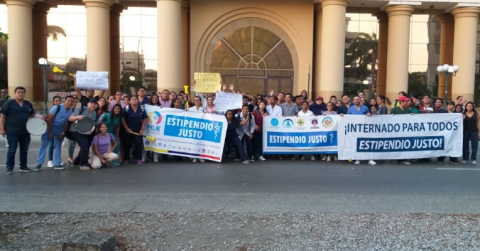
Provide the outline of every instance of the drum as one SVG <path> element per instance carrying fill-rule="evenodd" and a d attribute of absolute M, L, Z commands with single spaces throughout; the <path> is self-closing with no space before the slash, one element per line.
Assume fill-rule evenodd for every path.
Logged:
<path fill-rule="evenodd" d="M 27 131 L 32 135 L 36 136 L 40 136 L 44 134 L 47 130 L 48 129 L 46 121 L 44 119 L 37 117 L 33 117 L 35 118 L 31 118 L 27 121 L 26 126 Z"/>
<path fill-rule="evenodd" d="M 75 127 L 79 134 L 88 134 L 92 133 L 95 129 L 95 123 L 93 119 L 89 117 L 85 117 L 81 120 L 79 120 L 75 121 Z"/>

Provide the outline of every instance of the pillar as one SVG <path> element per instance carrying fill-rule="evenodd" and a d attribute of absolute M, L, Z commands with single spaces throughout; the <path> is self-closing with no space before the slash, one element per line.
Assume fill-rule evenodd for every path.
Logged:
<path fill-rule="evenodd" d="M 440 50 L 439 65 L 450 64 L 448 65 L 453 65 L 453 54 L 454 32 L 454 22 L 453 15 L 449 13 L 441 14 L 435 17 L 440 21 L 441 25 Z M 445 83 L 446 79 L 445 76 L 440 76 L 439 79 L 438 92 L 438 96 L 443 98 L 445 93 Z M 451 100 L 452 83 L 452 79 L 450 77 L 448 87 L 448 99 Z"/>
<path fill-rule="evenodd" d="M 115 4 L 111 7 L 110 14 L 110 93 L 114 93 L 120 90 L 121 75 L 120 68 L 120 14 L 123 10 L 123 6 Z"/>
<path fill-rule="evenodd" d="M 315 29 L 314 54 L 315 55 L 314 62 L 314 66 L 313 75 L 314 79 L 313 90 L 313 96 L 309 89 L 308 93 L 311 99 L 315 99 L 315 97 L 321 95 L 321 55 L 322 21 L 322 8 L 321 4 L 315 4 L 315 12 L 314 16 L 315 20 L 315 26 L 314 24 Z M 327 100 L 328 97 L 323 97 Z M 338 94 L 336 98 L 339 98 Z"/>
<path fill-rule="evenodd" d="M 38 102 L 44 102 L 44 94 L 43 71 L 40 69 L 36 69 L 35 65 L 38 61 L 39 58 L 44 58 L 48 59 L 48 40 L 47 17 L 47 13 L 50 8 L 50 5 L 40 2 L 36 2 L 33 7 L 32 14 L 32 55 L 33 83 L 33 101 Z M 48 92 L 48 85 L 47 90 Z"/>
<path fill-rule="evenodd" d="M 8 7 L 8 33 L 9 37 L 8 44 L 8 92 L 10 96 L 14 96 L 14 89 L 19 86 L 25 87 L 26 91 L 26 99 L 33 102 L 33 70 L 32 66 L 37 62 L 33 62 L 32 41 L 32 7 L 35 2 L 34 0 L 7 0 L 6 3 Z"/>
<path fill-rule="evenodd" d="M 388 44 L 387 53 L 388 57 L 387 61 L 386 94 L 392 100 L 397 99 L 400 91 L 408 92 L 408 79 L 409 73 L 408 69 L 409 57 L 410 20 L 411 15 L 414 10 L 414 6 L 405 5 L 387 6 L 386 11 L 389 17 L 388 24 Z"/>
<path fill-rule="evenodd" d="M 475 69 L 477 33 L 477 29 L 478 17 L 480 12 L 480 8 L 472 7 L 465 7 L 463 8 L 458 8 L 451 10 L 455 20 L 454 27 L 454 47 L 453 64 L 459 65 L 460 70 L 453 79 L 452 96 L 454 99 L 458 96 L 464 96 L 467 100 L 472 101 L 474 96 L 475 73 Z"/>
<path fill-rule="evenodd" d="M 87 29 L 87 71 L 109 71 L 109 80 L 111 80 L 110 63 L 110 43 L 105 41 L 110 41 L 110 8 L 113 4 L 113 0 L 83 0 L 86 7 Z"/>
<path fill-rule="evenodd" d="M 376 95 L 386 95 L 387 71 L 387 66 L 388 44 L 388 16 L 386 12 L 381 12 L 377 14 L 379 26 L 378 43 L 378 53 L 377 57 L 378 59 L 377 70 Z"/>
<path fill-rule="evenodd" d="M 334 95 L 341 97 L 344 86 L 344 68 L 345 40 L 345 25 L 346 7 L 349 0 L 321 0 L 322 8 L 321 42 L 320 55 L 320 59 L 321 63 L 320 68 L 320 83 L 315 84 L 320 86 L 320 91 L 323 95 L 322 96 L 327 97 Z"/>
<path fill-rule="evenodd" d="M 166 89 L 177 91 L 183 90 L 182 75 L 182 5 L 181 0 L 157 0 L 157 33 L 158 37 L 157 44 L 157 90 L 160 91 Z"/>
<path fill-rule="evenodd" d="M 181 14 L 182 24 L 182 71 L 181 86 L 189 85 L 190 79 L 190 1 L 182 1 L 182 10 Z M 173 89 L 178 92 L 177 87 Z M 184 90 L 182 86 L 180 90 Z"/>

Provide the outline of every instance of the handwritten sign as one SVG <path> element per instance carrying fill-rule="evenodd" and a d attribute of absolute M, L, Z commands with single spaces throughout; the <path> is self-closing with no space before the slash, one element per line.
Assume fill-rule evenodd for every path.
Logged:
<path fill-rule="evenodd" d="M 215 92 L 220 91 L 220 87 L 221 77 L 219 73 L 196 73 L 194 74 L 195 86 L 195 90 L 196 92 L 205 93 L 211 93 Z"/>
<path fill-rule="evenodd" d="M 77 71 L 76 74 L 77 88 L 79 89 L 92 90 L 107 90 L 109 89 L 108 78 L 108 72 L 95 72 Z"/>
<path fill-rule="evenodd" d="M 217 111 L 225 111 L 233 109 L 237 109 L 242 108 L 243 102 L 243 96 L 240 94 L 231 93 L 223 92 L 217 92 L 216 95 L 215 103 L 215 107 Z"/>

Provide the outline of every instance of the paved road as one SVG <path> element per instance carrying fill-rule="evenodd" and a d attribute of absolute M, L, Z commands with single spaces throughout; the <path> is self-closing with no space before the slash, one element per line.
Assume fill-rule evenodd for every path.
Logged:
<path fill-rule="evenodd" d="M 332 212 L 355 213 L 480 213 L 480 167 L 469 165 L 438 165 L 434 162 L 416 164 L 408 166 L 383 163 L 376 166 L 361 165 L 357 166 L 347 162 L 323 162 L 276 160 L 246 165 L 230 161 L 226 163 L 198 163 L 169 161 L 156 164 L 132 165 L 97 170 L 83 171 L 69 167 L 63 172 L 44 167 L 42 172 L 25 174 L 16 172 L 9 176 L 0 171 L 0 212 L 215 212 L 219 211 L 234 212 Z M 32 165 L 38 152 L 38 139 L 33 139 L 29 160 Z M 0 168 L 4 168 L 6 150 L 4 145 L 0 144 Z"/>

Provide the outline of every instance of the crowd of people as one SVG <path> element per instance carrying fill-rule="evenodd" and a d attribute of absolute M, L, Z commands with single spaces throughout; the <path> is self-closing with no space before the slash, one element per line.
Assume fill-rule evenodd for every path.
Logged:
<path fill-rule="evenodd" d="M 251 95 L 235 89 L 233 85 L 227 90 L 227 85 L 222 83 L 222 90 L 244 95 L 241 109 L 218 112 L 215 108 L 215 93 L 198 94 L 192 100 L 184 91 L 177 93 L 167 90 L 154 94 L 147 94 L 143 87 L 138 88 L 137 95 L 129 96 L 119 91 L 105 99 L 103 90 L 95 96 L 95 90 L 86 90 L 85 96 L 80 90 L 76 89 L 77 96 L 67 96 L 62 103 L 61 97 L 53 97 L 53 106 L 45 117 L 48 129 L 41 137 L 41 143 L 34 171 L 40 171 L 43 165 L 48 151 L 48 167 L 64 171 L 66 164 L 61 157 L 61 150 L 65 140 L 68 151 L 68 162 L 81 170 L 96 169 L 107 166 L 118 166 L 122 163 L 129 164 L 133 158 L 139 166 L 149 159 L 154 162 L 171 159 L 182 161 L 181 157 L 145 151 L 142 138 L 147 122 L 147 115 L 144 110 L 144 105 L 148 105 L 185 110 L 191 112 L 211 113 L 225 116 L 228 123 L 225 144 L 225 156 L 235 150 L 236 160 L 247 164 L 253 161 L 264 161 L 268 159 L 296 159 L 296 155 L 264 155 L 262 149 L 263 133 L 263 117 L 268 116 L 299 116 L 352 115 L 371 116 L 396 114 L 462 113 L 464 121 L 463 144 L 463 157 L 461 162 L 475 164 L 478 146 L 480 116 L 475 109 L 474 103 L 468 101 L 462 96 L 457 97 L 457 104 L 450 100 L 445 107 L 442 98 L 431 99 L 429 93 L 421 96 L 416 94 L 410 95 L 404 92 L 398 93 L 398 100 L 392 103 L 388 98 L 380 95 L 367 101 L 364 93 L 360 92 L 351 100 L 349 95 L 345 94 L 341 97 L 331 96 L 326 102 L 321 95 L 311 100 L 305 90 L 295 96 L 290 93 L 275 93 Z M 20 172 L 31 172 L 27 165 L 27 157 L 30 140 L 30 135 L 26 128 L 27 119 L 37 116 L 31 103 L 25 99 L 25 87 L 16 87 L 14 96 L 2 105 L 0 120 L 0 134 L 6 137 L 8 150 L 6 164 L 7 174 L 11 174 L 15 165 L 14 158 L 18 145 L 20 149 Z M 89 133 L 80 133 L 74 123 L 86 117 L 96 122 L 96 129 Z M 337 161 L 337 155 L 321 155 L 313 154 L 309 160 Z M 450 164 L 460 163 L 456 158 L 450 157 Z M 395 162 L 409 164 L 414 160 L 400 160 Z M 77 156 L 73 156 L 76 145 L 80 148 Z M 442 164 L 447 156 L 438 158 L 438 163 Z M 192 159 L 193 162 L 206 162 L 202 159 Z M 367 164 L 376 165 L 375 160 L 369 160 Z M 299 155 L 300 160 L 305 160 L 307 155 Z M 354 164 L 361 164 L 357 159 Z M 81 106 L 77 108 L 77 101 Z"/>

